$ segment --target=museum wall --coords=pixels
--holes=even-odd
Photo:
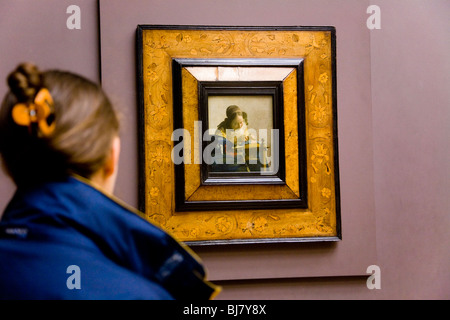
[[[335,25],[337,32],[337,102],[342,226],[343,240],[335,243],[306,243],[193,247],[206,264],[211,279],[224,287],[219,299],[407,299],[450,298],[449,253],[449,151],[447,147],[449,135],[449,60],[450,45],[447,34],[450,26],[447,17],[450,8],[449,1],[404,0],[395,2],[384,0],[376,1],[381,9],[381,30],[368,30],[366,9],[372,1],[244,0],[164,0],[139,1],[51,0],[29,1],[0,0],[0,76],[4,79],[17,63],[29,59],[44,68],[69,69],[101,83],[123,115],[122,150],[116,195],[132,205],[138,206],[138,168],[135,31],[138,24],[286,26]],[[0,211],[4,209],[14,190],[13,183],[1,172],[0,177]],[[366,285],[368,265],[379,265],[381,270],[381,290],[369,290]],[[66,25],[68,6],[74,4],[81,8],[81,29],[69,30]],[[0,85],[0,96],[6,94],[5,82]]]

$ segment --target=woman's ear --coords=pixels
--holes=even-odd
[[[120,151],[120,139],[117,135],[113,140],[111,148],[107,159],[106,160],[104,167],[104,172],[105,178],[109,178],[112,175],[116,175],[118,170],[118,166]]]

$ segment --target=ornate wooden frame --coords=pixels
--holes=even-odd
[[[336,96],[335,31],[334,27],[264,27],[168,26],[139,25],[137,31],[137,61],[139,118],[140,176],[140,209],[146,218],[170,232],[180,240],[193,244],[220,244],[261,242],[332,241],[341,240],[338,161]],[[199,119],[199,81],[186,69],[187,65],[235,66],[250,65],[269,68],[291,65],[294,60],[299,66],[283,80],[284,124],[283,138],[286,174],[285,184],[246,184],[229,186],[211,185],[202,185],[200,177],[200,166],[176,165],[172,162],[171,153],[173,146],[172,133],[175,128],[186,128],[193,133],[192,123]]]

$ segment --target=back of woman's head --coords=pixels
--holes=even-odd
[[[109,153],[113,139],[118,133],[119,125],[118,118],[109,100],[100,86],[78,75],[68,72],[54,70],[42,72],[33,64],[25,63],[19,65],[8,77],[7,81],[10,90],[4,98],[0,112],[0,151],[6,169],[18,186],[24,186],[47,181],[61,179],[71,174],[76,174],[89,178],[102,167]]]

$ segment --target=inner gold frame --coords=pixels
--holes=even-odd
[[[333,27],[285,27],[281,28],[233,27],[139,26],[137,31],[139,100],[140,108],[140,208],[147,219],[170,232],[180,240],[200,244],[275,241],[316,241],[337,240],[341,239],[338,172],[335,66],[335,31]],[[174,143],[171,138],[174,127],[174,109],[172,59],[238,59],[242,58],[253,59],[304,59],[304,85],[306,137],[298,137],[290,119],[297,113],[293,103],[298,93],[293,89],[296,85],[290,76],[284,81],[285,143],[286,172],[299,167],[288,165],[289,161],[298,162],[298,148],[294,147],[296,139],[306,139],[308,209],[297,208],[175,212],[175,176],[171,153]],[[206,186],[199,186],[197,169],[193,166],[186,171],[186,195],[191,200],[198,189],[206,190],[198,198],[212,200],[219,194],[222,199],[237,200],[242,193],[224,189],[220,192],[207,190]],[[195,77],[183,69],[183,108],[192,111],[183,113],[183,121],[188,127],[198,115],[194,111],[198,102]],[[253,189],[251,193],[265,199],[269,197],[297,197],[295,175],[286,174],[287,186],[293,193],[283,194],[272,189],[283,187],[286,191],[286,186],[241,186]]]

